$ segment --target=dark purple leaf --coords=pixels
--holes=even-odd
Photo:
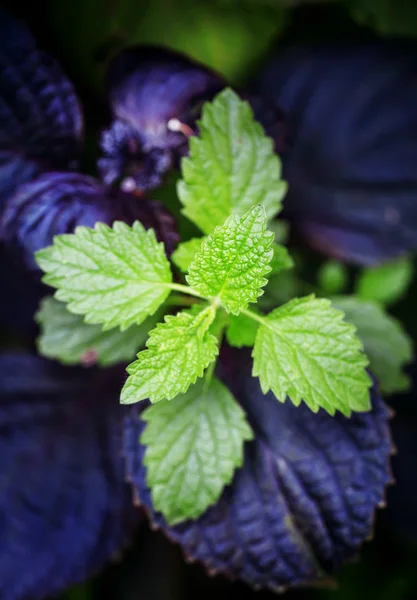
[[[267,101],[283,109],[287,117],[291,138],[288,150],[283,154],[284,178],[289,182],[289,190],[284,203],[285,217],[290,219],[296,231],[314,248],[347,261],[367,265],[374,264],[417,249],[417,171],[415,167],[417,151],[417,43],[382,41],[368,42],[332,42],[296,46],[285,51],[272,62],[260,79],[258,89]]]
[[[124,377],[120,369],[86,370],[65,367],[28,354],[0,355],[0,453],[2,458],[0,472],[0,597],[5,600],[42,599],[75,582],[80,581],[97,571],[119,551],[133,534],[140,514],[132,506],[130,490],[124,482],[124,466],[120,451],[123,409],[119,404],[119,391]]]
[[[211,70],[179,53],[163,48],[148,46],[139,46],[124,50],[112,62],[107,77],[107,86],[110,106],[115,120],[109,130],[104,132],[102,138],[102,149],[105,156],[98,162],[104,183],[111,184],[120,180],[126,191],[136,188],[143,191],[155,187],[161,183],[165,174],[178,162],[179,157],[187,152],[189,135],[196,132],[195,120],[200,116],[201,107],[204,101],[212,99],[225,85],[224,80]],[[181,131],[175,131],[177,125]]]
[[[394,444],[397,451],[393,459],[393,473],[396,485],[389,489],[388,498],[388,507],[386,518],[392,529],[404,537],[415,542],[417,541],[417,505],[415,500],[417,492],[417,471],[416,467],[417,457],[417,415],[398,415],[393,419],[392,432]],[[414,395],[414,404],[416,399]]]
[[[17,268],[14,264],[10,262],[9,256],[0,248],[0,279],[1,283],[0,306],[0,330],[6,331],[16,336],[16,334],[26,335],[33,340],[37,332],[34,316],[38,308],[40,299],[48,292],[47,286],[35,281],[24,272]]]
[[[0,224],[0,239],[13,257],[25,263],[28,268],[38,272],[38,268],[33,257],[35,251],[51,244],[55,235],[65,233],[72,233],[78,225],[93,227],[98,221],[111,225],[117,220],[131,224],[136,220],[141,221],[145,227],[154,229],[158,238],[165,243],[168,253],[173,250],[178,240],[174,218],[168,213],[160,203],[131,195],[115,190],[108,190],[96,180],[88,176],[76,173],[64,173],[57,172],[44,174],[33,181],[19,188],[18,192],[6,202]]]
[[[34,161],[25,158],[22,153],[0,148],[0,211],[5,201],[14,193],[17,186],[30,180],[37,176],[41,170],[41,165]]]
[[[66,168],[78,159],[83,127],[81,109],[75,91],[56,61],[40,48],[23,22],[14,18],[4,9],[0,9],[0,149],[8,149],[21,152],[31,158],[45,159],[55,168]]]
[[[296,408],[291,402],[279,403],[272,394],[262,395],[257,380],[250,376],[250,360],[248,354],[228,351],[222,358],[223,375],[246,412],[256,437],[254,441],[246,444],[244,467],[237,472],[231,485],[226,488],[219,502],[198,519],[172,527],[167,526],[162,516],[153,510],[150,493],[146,485],[143,458],[144,448],[137,442],[145,424],[139,419],[138,409],[133,408],[125,423],[125,450],[128,472],[138,497],[150,514],[153,523],[163,529],[170,538],[181,545],[188,559],[201,561],[211,574],[218,573],[243,580],[256,588],[280,589],[325,579],[341,564],[355,555],[363,541],[371,534],[376,506],[383,501],[385,487],[390,479],[388,464],[390,444],[387,422],[387,410],[374,388],[372,392],[373,409],[371,413],[354,414],[350,420],[339,414],[333,418],[322,411],[315,415],[304,404]]]

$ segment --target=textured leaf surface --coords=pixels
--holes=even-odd
[[[297,44],[278,54],[260,77],[258,90],[273,106],[282,108],[288,120],[291,138],[282,157],[284,179],[288,181],[288,193],[285,199],[283,217],[288,220],[300,239],[324,253],[343,260],[367,266],[375,265],[417,249],[417,173],[415,167],[415,157],[417,153],[417,113],[415,109],[417,56],[417,42],[379,39],[362,41],[355,39]]]
[[[78,227],[73,235],[66,234],[55,237],[53,245],[36,253],[36,261],[46,273],[42,281],[58,289],[55,295],[57,299],[68,303],[68,309],[77,314],[84,314],[88,323],[102,323],[105,329],[120,326],[123,330],[133,324],[139,324],[149,315],[153,314],[169,295],[172,278],[169,263],[165,255],[163,244],[158,243],[153,230],[145,230],[141,223],[135,222],[131,228],[122,222],[115,222],[112,228],[100,223],[93,229]]]
[[[0,473],[0,597],[5,600],[42,600],[94,574],[113,558],[133,533],[140,513],[132,507],[131,492],[125,482],[124,462],[120,454],[123,410],[117,402],[124,369],[88,370],[65,367],[29,354],[0,355],[0,450],[2,458]]]
[[[41,327],[41,333],[37,341],[38,350],[45,357],[58,360],[62,363],[71,365],[78,364],[97,364],[105,366],[132,360],[146,341],[150,330],[154,328],[162,316],[161,310],[146,319],[140,326],[133,325],[123,332],[118,327],[103,332],[101,325],[86,324],[81,316],[68,311],[65,304],[57,301],[51,297],[47,297],[42,302],[41,307],[36,316],[37,321]]]
[[[281,171],[280,160],[274,152],[272,140],[266,137],[260,124],[255,121],[250,106],[229,89],[219,94],[212,103],[205,104],[202,118],[199,124],[200,136],[190,138],[190,156],[182,160],[182,170],[183,180],[179,182],[178,191],[180,199],[184,206],[184,214],[191,220],[206,234],[211,233],[216,226],[222,224],[231,214],[241,214],[258,204],[263,204],[268,218],[272,218],[281,209],[281,201],[286,189],[286,184],[281,179]]]
[[[193,261],[197,252],[201,249],[202,242],[204,238],[193,238],[190,240],[186,241],[179,244],[177,248],[172,255],[171,259],[174,263],[182,272],[187,273],[191,264]]]
[[[260,325],[258,322],[243,314],[236,315],[230,315],[229,321],[229,325],[226,331],[226,336],[227,340],[230,345],[239,348],[246,347],[252,347],[255,343],[257,332]]]
[[[372,391],[372,412],[353,414],[349,420],[339,413],[332,418],[323,411],[314,414],[303,404],[296,408],[291,402],[279,403],[271,393],[263,396],[256,379],[250,377],[250,360],[240,352],[229,360],[230,354],[218,362],[227,372],[227,383],[244,410],[255,433],[255,440],[246,444],[243,468],[236,471],[232,484],[225,489],[219,502],[198,519],[170,527],[153,506],[150,492],[146,484],[146,470],[143,464],[144,447],[137,444],[144,425],[135,406],[125,424],[125,450],[130,478],[141,501],[150,513],[153,523],[163,529],[170,538],[179,543],[188,559],[201,561],[211,574],[217,573],[242,580],[256,588],[280,589],[301,584],[314,583],[321,579],[328,582],[329,576],[343,563],[356,555],[360,546],[371,535],[376,506],[384,500],[384,489],[390,478],[388,459],[390,448],[387,421],[387,412],[374,387]]]
[[[258,330],[253,353],[254,362],[253,374],[259,376],[262,390],[266,394],[270,389],[282,403],[288,396],[296,406],[303,400],[314,413],[321,407],[333,416],[338,409],[348,417],[352,411],[369,411],[369,389],[371,382],[365,370],[368,362],[362,351],[362,344],[355,334],[355,327],[343,320],[343,313],[333,308],[328,300],[308,297],[293,300],[270,313]]]
[[[138,354],[138,359],[127,368],[129,376],[122,390],[121,402],[126,404],[133,403],[149,398],[153,403],[164,399],[170,400],[179,394],[185,393],[190,385],[194,383],[218,354],[218,341],[208,330],[214,318],[214,310],[210,307],[201,311],[197,306],[195,310],[179,312],[176,316],[165,316],[165,323],[160,323],[150,334],[147,344],[147,349]]]
[[[264,276],[270,272],[269,263],[274,255],[271,246],[274,237],[272,233],[266,231],[266,215],[262,206],[256,206],[241,217],[237,216],[232,216],[227,219],[224,225],[220,226],[203,242],[201,250],[197,253],[190,267],[187,282],[204,297],[218,297],[227,311],[238,314],[240,310],[246,308],[250,302],[255,302],[262,293],[261,289],[267,282]]]
[[[80,104],[73,87],[56,61],[39,47],[23,21],[14,18],[4,9],[0,9],[0,148],[23,152],[28,157],[42,159],[56,168],[66,168],[78,159],[83,135],[83,122]]]
[[[332,298],[332,305],[346,313],[346,320],[354,324],[357,328],[357,334],[363,342],[365,351],[370,361],[370,369],[377,379],[383,392],[389,394],[407,390],[410,385],[410,379],[403,371],[404,366],[413,359],[413,344],[410,338],[399,321],[385,312],[382,308],[375,303],[348,296]]]
[[[389,304],[399,300],[405,295],[413,277],[413,264],[411,260],[406,258],[402,258],[379,266],[364,270],[357,281],[356,292],[359,297],[365,300],[372,300],[385,304]]]
[[[146,409],[142,417],[147,424],[140,441],[147,446],[143,462],[147,469],[147,481],[151,490],[155,509],[163,513],[168,522],[172,524],[190,518],[196,518],[218,500],[225,485],[230,483],[235,469],[242,466],[244,441],[252,438],[252,433],[245,419],[244,413],[227,388],[214,377],[207,387],[206,380],[201,380],[183,395],[177,397],[171,402],[161,402]]]
[[[139,221],[147,228],[153,228],[159,241],[163,242],[168,253],[172,252],[178,242],[178,236],[174,218],[160,203],[142,198],[139,203],[137,197],[118,191],[107,189],[95,179],[84,174],[65,172],[44,173],[33,181],[19,188],[18,192],[6,202],[0,221],[0,239],[18,268],[22,269],[22,265],[39,277],[39,268],[34,259],[34,252],[53,243],[54,236],[66,233],[73,233],[77,226],[94,227],[98,221],[111,226],[115,221],[122,221],[130,225],[135,221]]]

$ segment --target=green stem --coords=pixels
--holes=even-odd
[[[178,291],[184,294],[194,296],[201,299],[205,299],[203,295],[202,297],[198,292],[194,291],[191,287],[181,284],[173,283],[167,284],[167,286],[173,290]]]
[[[240,312],[246,316],[258,322],[263,325],[267,325],[267,321],[264,317],[260,315],[255,313],[248,309],[242,309]]]
[[[217,357],[209,366],[204,376],[204,383],[202,393],[202,397],[205,397],[211,382],[217,362]],[[222,322],[219,329],[211,332],[217,337],[219,343],[219,347],[221,346],[225,329],[226,327],[226,322]]]
[[[212,379],[217,362],[217,357],[209,366],[204,376],[204,382],[202,392],[202,398],[205,398]]]
[[[184,296],[180,294],[173,294],[169,296],[165,302],[166,306],[191,306],[195,304],[199,300],[196,298],[191,297],[187,296]]]

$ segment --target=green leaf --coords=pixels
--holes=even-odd
[[[259,327],[259,323],[251,318],[241,313],[238,316],[230,315],[229,325],[226,331],[226,339],[230,345],[238,348],[245,347],[252,347],[255,342],[257,332]]]
[[[352,411],[366,411],[370,409],[369,389],[371,381],[365,369],[368,363],[360,341],[355,335],[355,327],[343,320],[344,314],[332,307],[328,299],[316,299],[313,295],[293,300],[272,312],[263,320],[257,335],[253,352],[254,361],[253,374],[259,376],[263,394],[271,390],[282,403],[288,396],[297,407],[303,399],[314,413],[322,408],[332,415],[338,410],[348,417]]]
[[[191,264],[193,261],[196,254],[201,248],[202,242],[204,238],[192,238],[192,239],[181,243],[177,246],[176,250],[172,253],[171,259],[174,263],[182,272],[187,273]]]
[[[274,233],[275,239],[276,244],[287,244],[289,237],[289,222],[278,219],[275,219],[270,222],[268,226],[270,230]]]
[[[370,361],[370,369],[380,383],[381,392],[388,394],[409,390],[410,379],[402,370],[405,364],[409,363],[413,357],[413,346],[412,342],[399,321],[386,313],[382,307],[372,302],[362,300],[352,296],[342,296],[332,298],[332,305],[346,313],[346,319],[355,325],[359,336],[363,342],[365,351]]]
[[[294,267],[294,262],[290,255],[285,247],[280,245],[274,242],[272,245],[273,252],[273,256],[270,263],[271,271],[271,275],[277,274],[283,270],[287,270]]]
[[[160,323],[150,334],[146,349],[138,354],[138,360],[131,364],[127,370],[130,375],[123,388],[121,396],[121,403],[126,404],[134,403],[148,398],[154,403],[165,399],[170,400],[174,398],[179,394],[185,393],[190,385],[195,383],[196,379],[202,376],[205,369],[214,360],[218,353],[218,339],[208,331],[215,315],[215,309],[211,306],[203,308],[197,306],[190,310],[181,312],[174,316],[165,316],[165,323]]]
[[[208,386],[204,380],[200,381],[183,395],[170,402],[162,402],[145,410],[141,417],[148,423],[141,437],[141,442],[147,446],[143,462],[147,468],[147,482],[152,492],[152,497],[155,509],[161,512],[171,525],[186,519],[195,519],[218,500],[225,485],[231,482],[235,469],[243,465],[243,449],[244,441],[253,439],[252,431],[245,418],[245,414],[228,389],[214,377]]]
[[[40,309],[35,318],[41,328],[41,333],[37,340],[37,348],[42,355],[69,365],[94,363],[104,366],[132,360],[140,348],[144,346],[150,330],[154,328],[163,315],[162,310],[147,318],[140,326],[134,325],[122,332],[118,327],[104,332],[100,325],[86,324],[81,316],[68,311],[65,304],[56,300],[52,297],[48,297],[41,301]]]
[[[390,304],[399,300],[404,296],[413,278],[413,266],[411,260],[406,258],[399,259],[380,266],[364,270],[357,281],[356,292],[359,297],[365,300],[373,300],[385,304]]]
[[[339,293],[347,287],[348,283],[348,274],[346,266],[335,260],[328,260],[321,267],[318,274],[318,283],[322,290],[327,294],[332,294]]]
[[[231,214],[242,214],[257,204],[262,204],[269,219],[278,213],[281,207],[281,202],[287,188],[286,183],[281,180],[281,163],[274,151],[273,141],[266,136],[261,125],[255,121],[249,104],[241,100],[231,89],[225,89],[211,102],[204,105],[201,122],[199,122],[200,136],[190,137],[190,155],[182,160],[182,172],[183,178],[178,184],[178,194],[184,206],[183,213],[206,234],[211,233],[215,227],[222,224]]]
[[[169,263],[165,255],[163,244],[157,242],[153,229],[145,230],[141,223],[135,222],[132,227],[120,222],[115,222],[112,228],[99,222],[95,228],[77,227],[75,233],[55,236],[53,245],[36,252],[36,259],[39,265],[46,273],[43,279],[45,283],[59,289],[54,295],[57,299],[68,303],[68,308],[72,313],[85,315],[86,323],[103,324],[103,330],[118,326],[123,330],[134,324],[139,324],[148,316],[153,314],[169,295],[172,276]]]
[[[217,297],[227,311],[237,314],[251,302],[256,302],[257,298],[263,293],[261,289],[267,282],[265,275],[270,272],[269,263],[274,255],[271,246],[274,235],[266,230],[266,215],[262,206],[256,206],[242,216],[233,216],[228,218],[223,226],[216,228],[215,232],[203,241],[202,248],[196,255],[193,262],[190,266],[187,281],[191,287],[205,297]]]

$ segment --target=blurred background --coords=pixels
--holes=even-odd
[[[84,104],[88,139],[84,170],[93,172],[97,151],[97,131],[106,122],[107,112],[102,91],[102,78],[107,62],[122,47],[136,43],[163,44],[182,51],[219,71],[235,86],[245,85],[276,49],[297,41],[349,38],[374,36],[417,37],[417,2],[411,0],[336,0],[318,3],[306,0],[73,0],[66,2],[58,0],[40,0],[30,3],[19,0],[2,2],[16,14],[24,17],[39,40],[61,63],[73,82]],[[285,593],[290,600],[414,600],[417,596],[417,406],[415,391],[389,400],[397,415],[393,422],[393,435],[399,454],[393,460],[393,469],[398,483],[388,491],[388,508],[378,512],[373,542],[365,545],[360,560],[342,569],[335,582],[325,589],[309,589]],[[228,598],[267,600],[274,597],[273,593],[253,591],[243,584],[229,582],[220,577],[209,578],[200,565],[187,565],[179,548],[173,545],[160,533],[151,531],[144,519],[135,541],[122,558],[90,581],[59,596],[59,600],[88,600],[108,598],[118,600],[187,600],[215,598],[221,600]],[[413,339],[417,340],[417,282],[413,280],[407,297],[393,307],[392,312],[401,319]],[[313,259],[305,266],[313,278],[321,262]],[[417,371],[411,365],[409,373],[417,379]]]

